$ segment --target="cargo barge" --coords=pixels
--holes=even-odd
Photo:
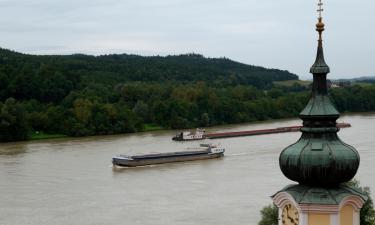
[[[283,127],[271,129],[256,130],[246,131],[231,132],[215,133],[206,134],[204,138],[211,139],[227,138],[236,137],[251,136],[258,135],[273,134],[277,133],[296,132],[300,131],[303,126],[291,126],[289,127]],[[351,127],[351,125],[347,123],[337,123],[337,127],[340,128],[346,128]]]
[[[213,133],[199,133],[199,135],[192,134],[187,132],[185,132],[179,133],[182,135],[176,135],[173,139],[173,140],[178,141],[187,141],[196,140],[209,139],[230,138],[234,137],[251,136],[258,135],[273,134],[277,133],[294,132],[298,132],[303,127],[301,126],[290,126],[288,127],[283,127],[271,129],[254,130],[246,131],[231,132]],[[345,128],[350,127],[352,126],[348,123],[337,123],[337,127],[340,128]],[[183,133],[188,134],[190,135],[184,137]]]
[[[212,159],[221,157],[224,155],[225,149],[211,144],[201,144],[199,148],[194,149],[190,149],[187,151],[174,152],[164,153],[151,154],[130,156],[126,155],[119,155],[112,158],[112,162],[114,166],[129,167],[133,167],[151,165],[168,163],[177,162],[181,162],[199,160]]]

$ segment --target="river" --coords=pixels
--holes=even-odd
[[[147,167],[124,169],[113,169],[111,165],[111,156],[121,153],[132,154],[137,153],[174,151],[197,146],[200,142],[191,142],[179,143],[170,141],[174,131],[154,132],[113,136],[50,140],[16,143],[0,144],[0,225],[141,225],[245,225],[256,225],[260,218],[260,208],[271,203],[270,196],[291,182],[282,175],[278,165],[278,157],[282,149],[296,141],[300,136],[299,132],[214,140],[213,143],[219,143],[227,149],[223,159],[169,164]],[[375,191],[374,167],[375,157],[375,139],[373,130],[375,126],[375,114],[356,114],[344,116],[339,120],[353,124],[351,128],[342,129],[339,134],[344,141],[356,147],[361,156],[361,166],[356,177],[364,185],[369,186]],[[299,119],[284,120],[213,128],[208,131],[232,131],[269,128],[302,124]]]

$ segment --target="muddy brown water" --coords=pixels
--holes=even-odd
[[[259,211],[264,206],[271,203],[270,196],[291,182],[284,177],[279,169],[278,158],[280,151],[300,137],[300,133],[287,133],[216,140],[208,142],[219,143],[226,148],[226,156],[221,159],[170,164],[128,169],[113,169],[111,165],[111,156],[121,153],[127,154],[174,151],[196,146],[205,141],[179,143],[170,141],[175,131],[163,131],[126,135],[38,141],[18,143],[0,144],[0,225],[110,225],[114,224],[135,225],[232,225],[257,224],[260,217]],[[353,128],[342,129],[339,134],[344,141],[356,147],[361,155],[361,165],[356,178],[364,185],[369,186],[375,191],[374,165],[375,161],[375,114],[356,114],[342,117],[340,121],[351,123]],[[210,131],[234,131],[271,128],[301,124],[300,120],[292,119],[261,123],[211,128]]]

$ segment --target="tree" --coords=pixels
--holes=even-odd
[[[69,117],[67,113],[68,109],[65,108],[59,105],[58,106],[50,105],[49,106],[46,111],[47,118],[48,118],[47,122],[47,126],[45,132],[50,133],[60,133],[67,134],[66,124],[61,120],[63,118],[68,119]]]
[[[210,118],[208,113],[203,113],[201,116],[200,122],[200,126],[204,127],[208,127],[210,124]]]
[[[145,122],[150,122],[149,109],[148,105],[144,103],[144,102],[140,100],[141,101],[137,101],[137,102],[132,110],[135,115],[139,117]]]
[[[6,100],[4,98],[8,95],[7,90],[9,84],[9,80],[7,76],[0,71],[0,101]]]
[[[0,103],[0,141],[6,142],[9,141],[13,141],[26,140],[28,136],[29,132],[29,127],[26,120],[26,113],[23,107],[12,98],[8,98],[4,104]]]
[[[348,183],[348,184],[355,187],[359,189],[368,196],[368,199],[363,206],[360,212],[360,224],[363,225],[375,225],[375,211],[372,198],[371,197],[371,192],[369,187],[362,187],[360,186],[360,182],[356,180],[354,180]]]
[[[172,118],[170,122],[170,127],[173,129],[183,129],[188,128],[190,127],[189,122],[186,118],[180,117],[181,116],[172,115]]]
[[[29,122],[31,126],[34,131],[46,131],[48,128],[48,118],[46,113],[42,112],[31,112],[33,113],[29,113],[27,117]]]
[[[84,99],[76,99],[73,104],[74,106],[73,111],[77,119],[83,123],[84,124],[88,123],[89,119],[90,120],[92,113],[93,104],[91,101]]]
[[[260,225],[277,225],[278,223],[278,208],[274,205],[270,205],[266,207],[264,207],[261,211],[261,217],[262,215],[261,221],[257,224]]]

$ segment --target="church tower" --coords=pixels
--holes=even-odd
[[[327,89],[327,74],[331,71],[324,58],[322,33],[325,29],[322,16],[322,10],[323,2],[319,0],[318,8],[319,16],[316,28],[319,36],[316,60],[310,70],[313,76],[312,96],[304,110],[300,113],[300,117],[303,121],[302,135],[299,140],[282,151],[279,160],[280,168],[284,175],[291,180],[300,183],[295,185],[290,185],[272,196],[274,204],[279,208],[279,225],[360,225],[360,210],[367,198],[362,192],[345,183],[352,180],[357,172],[360,162],[360,157],[355,148],[341,141],[336,133],[340,130],[336,126],[336,122],[340,115],[330,100]]]

